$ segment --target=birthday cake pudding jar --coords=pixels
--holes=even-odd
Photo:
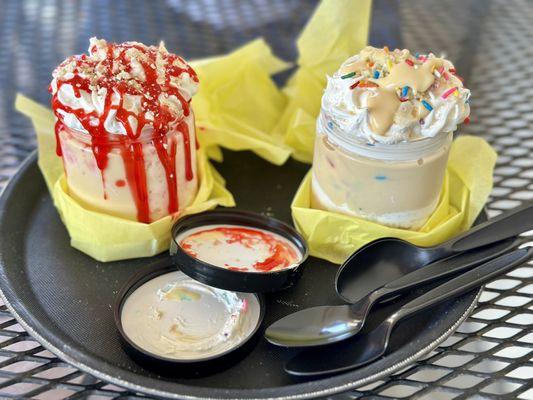
[[[459,124],[468,121],[470,91],[464,87],[451,62],[432,54],[414,55],[407,50],[393,50],[367,47],[358,54],[346,60],[329,80],[322,101],[322,106],[318,121],[312,173],[312,207],[341,213],[362,218],[392,227],[417,229],[421,227],[437,206],[444,176],[453,133]]]
[[[197,89],[198,79],[194,71],[182,58],[167,51],[162,43],[157,47],[131,42],[116,44],[92,38],[88,54],[69,57],[55,69],[50,87],[52,95],[52,107],[56,117],[57,154],[62,157],[69,194],[85,208],[128,219],[146,223],[177,213],[192,202],[198,190],[198,177],[196,165],[197,140],[195,135],[194,116],[189,102]]]

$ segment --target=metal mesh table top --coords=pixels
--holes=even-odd
[[[94,35],[114,41],[136,40],[152,44],[164,38],[168,48],[191,59],[225,52],[258,36],[264,36],[279,57],[290,60],[296,56],[294,39],[313,11],[317,1],[281,0],[113,0],[2,0],[0,15],[0,190],[36,144],[30,122],[14,111],[13,103],[16,92],[21,92],[45,104],[49,102],[48,86],[51,70],[68,55],[85,51],[89,37]],[[375,45],[404,46],[414,50],[444,53],[455,62],[473,93],[471,124],[462,128],[462,132],[479,135],[487,139],[499,153],[495,176],[495,186],[489,202],[489,213],[493,215],[533,198],[533,49],[533,2],[524,0],[375,0],[370,43]],[[460,399],[533,399],[533,265],[524,265],[487,285],[476,310],[446,342],[416,363],[386,379],[337,397],[375,399],[406,398],[435,400]],[[47,399],[76,398],[130,398],[136,395],[76,370],[44,349],[24,331],[4,306],[0,304],[0,397]]]

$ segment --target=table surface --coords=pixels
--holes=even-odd
[[[294,39],[314,9],[317,1],[281,0],[112,0],[2,0],[0,18],[0,190],[23,160],[37,146],[29,121],[15,111],[13,105],[15,94],[21,92],[45,104],[49,102],[48,85],[52,69],[67,56],[85,51],[90,37],[94,35],[118,42],[132,40],[153,44],[164,38],[168,48],[190,59],[223,53],[259,36],[264,36],[279,57],[294,61],[296,54]],[[374,45],[404,46],[415,51],[429,50],[452,58],[472,91],[472,122],[459,132],[478,135],[487,139],[499,153],[495,174],[495,184],[488,207],[491,216],[533,198],[533,64],[530,60],[533,55],[533,1],[523,0],[375,0],[370,41]],[[462,399],[533,399],[533,266],[524,265],[487,285],[476,310],[448,340],[421,360],[387,379],[336,397],[375,399],[407,398],[435,400]],[[79,371],[58,359],[32,339],[0,302],[0,398],[68,399],[89,398],[93,399],[132,398],[137,396]]]

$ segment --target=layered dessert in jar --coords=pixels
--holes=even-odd
[[[146,223],[177,213],[192,202],[198,190],[198,177],[196,161],[197,142],[195,133],[194,116],[190,102],[198,87],[198,79],[194,71],[182,58],[167,51],[163,43],[156,47],[134,42],[116,44],[91,38],[88,54],[69,57],[55,69],[50,87],[53,111],[56,117],[57,154],[62,157],[69,195],[85,208],[123,218]]]
[[[452,63],[433,54],[413,54],[406,50],[367,47],[358,54],[346,60],[328,80],[318,121],[312,172],[312,207],[341,213],[362,218],[392,227],[418,229],[425,223],[438,204],[453,133],[461,123],[468,122],[470,91],[465,88]]]

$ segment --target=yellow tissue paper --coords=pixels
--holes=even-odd
[[[200,81],[200,91],[193,97],[192,106],[195,112],[198,138],[201,144],[206,148],[211,158],[221,161],[221,154],[218,145],[236,151],[250,150],[268,161],[277,165],[283,164],[291,154],[291,149],[271,134],[286,104],[286,99],[271,78],[271,75],[285,69],[290,65],[273,56],[270,47],[261,39],[257,39],[226,55],[190,63],[197,73]]]
[[[293,149],[293,156],[300,161],[310,163],[312,160],[316,118],[319,112],[322,94],[326,84],[326,75],[331,74],[349,57],[359,52],[367,43],[372,0],[324,0],[319,5],[297,41],[297,45],[299,53],[298,63],[298,69],[288,82],[284,92],[288,99],[288,103],[282,114],[280,121],[274,129],[275,135],[284,137],[284,142]]]
[[[492,174],[496,159],[496,153],[484,139],[471,136],[460,136],[452,144],[443,188],[438,206],[424,226],[418,231],[392,228],[365,220],[336,213],[310,208],[311,182],[311,173],[305,177],[294,198],[291,206],[294,223],[309,243],[311,255],[336,263],[341,263],[356,250],[372,240],[384,237],[397,237],[421,246],[429,246],[436,245],[468,229],[481,211],[492,189]]]
[[[174,220],[169,216],[148,224],[128,220],[85,209],[69,196],[61,160],[55,153],[54,118],[53,113],[47,108],[19,94],[16,99],[15,108],[31,119],[37,135],[38,143],[38,164],[44,176],[55,205],[69,233],[72,246],[98,260],[103,262],[124,259],[152,256],[168,249],[170,242],[170,231]],[[198,153],[198,171],[200,182],[198,193],[193,203],[181,212],[180,216],[201,212],[220,205],[229,207],[236,205],[230,192],[225,189],[223,179],[210,164],[204,151],[200,149]]]

